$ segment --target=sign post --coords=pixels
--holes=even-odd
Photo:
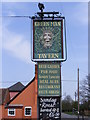
[[[32,52],[33,50],[32,57],[32,61],[37,62],[38,66],[38,104],[39,118],[40,120],[51,119],[53,120],[56,119],[60,120],[61,118],[61,62],[66,61],[67,57],[66,44],[66,36],[65,21],[65,17],[61,17],[63,16],[59,15],[58,16],[59,12],[43,12],[44,6],[42,3],[39,3],[38,6],[41,11],[37,13],[37,16],[32,17],[33,21],[33,39]],[[63,40],[64,38],[65,40],[65,41]]]

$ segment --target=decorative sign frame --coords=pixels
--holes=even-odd
[[[33,45],[32,50],[33,52],[32,57],[32,61],[38,61],[36,62],[41,61],[63,61],[64,59],[63,41],[63,19],[59,19],[61,20],[33,20]]]

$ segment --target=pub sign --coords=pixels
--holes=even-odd
[[[48,60],[51,61],[58,60],[58,61],[63,59],[63,20],[33,20],[33,61],[44,61],[42,60],[46,61]]]
[[[58,62],[38,62],[38,96],[51,96],[49,95],[56,96],[60,96],[60,63]]]

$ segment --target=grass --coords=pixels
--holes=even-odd
[[[65,112],[66,114],[73,115],[78,115],[77,112],[72,113],[74,112]]]
[[[63,112],[69,115],[78,115],[78,113],[76,112],[72,113],[74,112]],[[85,115],[83,116],[90,116],[90,114],[88,115],[83,114]],[[80,115],[82,116],[81,113]]]
[[[71,112],[65,112],[66,114],[73,115],[73,113]]]

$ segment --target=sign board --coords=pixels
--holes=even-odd
[[[56,60],[58,61],[63,59],[63,20],[33,20],[33,60],[36,61],[44,61],[42,60],[47,61],[47,60],[52,61]]]
[[[39,97],[39,118],[40,120],[51,119],[51,120],[54,119],[52,120],[57,119],[59,120],[60,118],[60,97]]]
[[[54,96],[60,96],[60,63],[58,62],[39,62],[38,65],[38,96],[51,96],[49,95]]]

